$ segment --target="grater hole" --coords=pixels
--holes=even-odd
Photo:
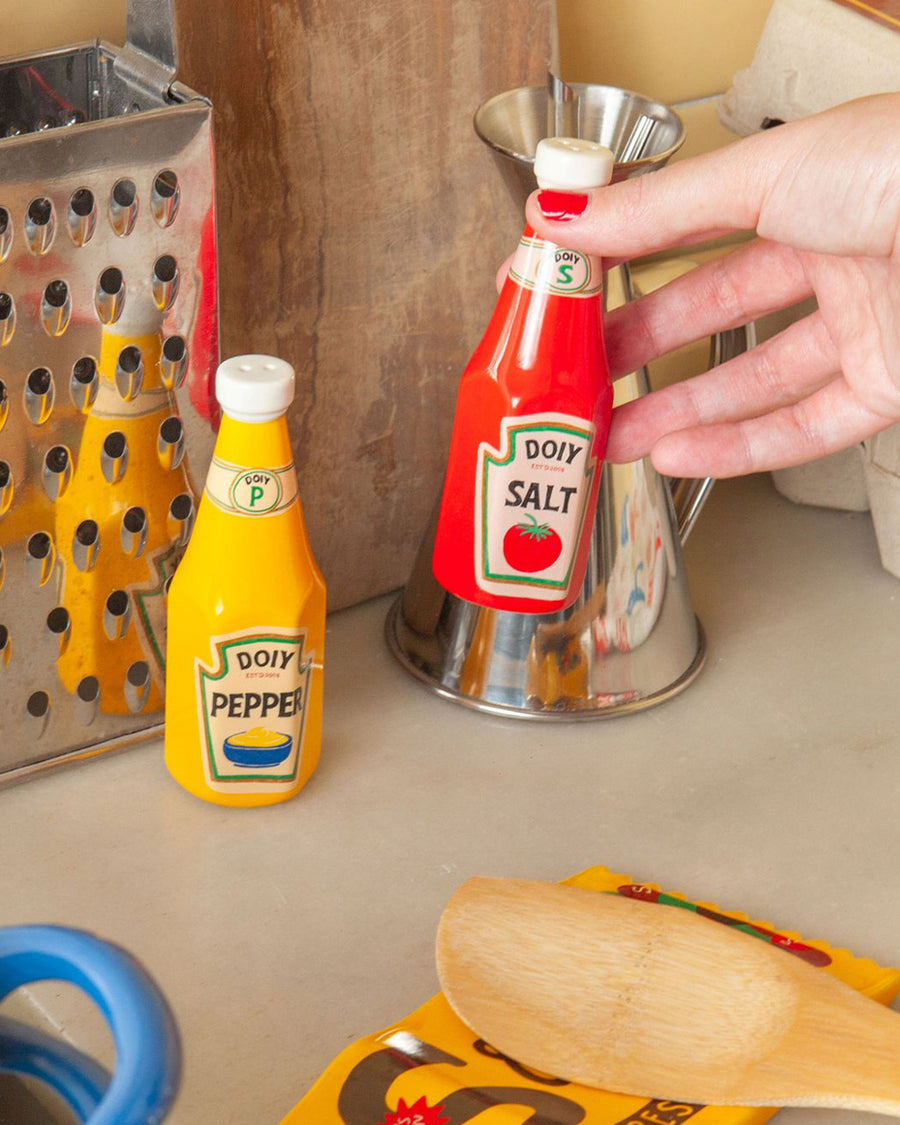
[[[109,483],[114,484],[121,480],[126,471],[128,459],[128,447],[125,435],[120,431],[111,431],[104,440],[101,452],[101,467],[104,477]]]
[[[109,214],[111,226],[117,235],[124,236],[130,234],[134,227],[138,212],[137,189],[133,181],[129,179],[120,179],[113,187],[109,202]]]
[[[146,543],[148,524],[146,512],[141,507],[132,507],[127,510],[123,517],[120,535],[122,548],[124,552],[132,557],[140,557],[143,553]]]
[[[167,254],[158,258],[154,265],[152,281],[152,288],[154,299],[158,308],[163,312],[167,311],[173,304],[177,295],[179,286],[179,273],[177,261],[173,256]]]
[[[142,354],[139,348],[134,345],[129,345],[120,352],[117,361],[115,373],[116,386],[122,398],[128,401],[132,400],[140,393],[143,383],[144,370]]]
[[[0,379],[0,429],[2,429],[5,423],[8,414],[9,398],[5,382]]]
[[[30,557],[36,560],[44,560],[50,557],[52,550],[52,540],[50,535],[42,530],[31,534],[27,543],[27,552]]]
[[[150,687],[150,672],[149,665],[144,661],[137,661],[128,667],[125,680],[124,691],[127,706],[132,713],[139,713],[146,704]]]
[[[13,232],[11,219],[9,211],[5,207],[0,207],[0,262],[5,261],[9,254],[12,242]]]
[[[157,449],[160,463],[164,469],[171,470],[177,467],[181,462],[184,456],[184,428],[180,418],[174,415],[167,418],[161,423],[158,434]]]
[[[0,657],[8,660],[10,648],[10,640],[8,627],[4,624],[0,624]]]
[[[107,598],[104,613],[104,629],[108,638],[113,641],[122,638],[128,629],[131,616],[131,609],[127,593],[123,590],[119,589],[113,591]]]
[[[49,336],[56,337],[61,336],[68,326],[71,314],[71,303],[68,285],[62,279],[55,279],[48,284],[44,291],[40,312],[42,325]]]
[[[93,212],[95,208],[95,201],[93,193],[88,188],[81,188],[72,193],[70,200],[70,209],[75,216],[81,219],[89,217]]]
[[[13,299],[9,293],[0,292],[0,347],[6,346],[12,339],[16,324],[16,313]],[[1,250],[0,252],[0,261],[4,260]]]
[[[73,365],[70,386],[70,393],[74,404],[80,412],[87,413],[95,401],[99,387],[99,377],[97,361],[92,356],[82,356]]]
[[[48,532],[39,531],[32,534],[27,541],[25,562],[26,574],[31,581],[38,586],[42,586],[46,584],[54,570],[56,559],[56,551],[52,538]]]
[[[0,208],[0,236],[7,233],[10,229],[11,221],[9,211],[5,208]]]
[[[39,197],[32,200],[27,208],[24,227],[26,241],[31,252],[39,256],[48,252],[53,241],[56,226],[52,202],[47,197]]]
[[[100,691],[100,686],[98,678],[93,675],[89,675],[82,678],[76,686],[76,693],[78,698],[84,703],[94,703],[99,699]]]
[[[80,522],[75,529],[72,545],[72,559],[74,564],[80,571],[85,572],[91,570],[95,563],[99,549],[99,528],[97,522],[92,519],[87,519]]]
[[[95,297],[95,307],[99,318],[103,324],[110,325],[116,322],[121,315],[125,299],[125,291],[124,278],[121,270],[116,267],[112,266],[102,271],[99,277]]]
[[[55,396],[55,391],[51,372],[46,368],[40,367],[32,370],[27,377],[25,386],[24,399],[25,410],[28,417],[35,425],[42,425],[48,420],[52,412]]]
[[[46,621],[48,631],[56,640],[60,656],[66,651],[69,642],[71,629],[71,619],[68,610],[63,606],[57,606],[49,612]]]
[[[157,224],[164,228],[171,225],[177,214],[180,201],[180,189],[177,176],[173,170],[165,170],[156,175],[151,193],[151,211]]]
[[[12,502],[14,490],[13,476],[11,468],[8,462],[4,461],[0,461],[0,516],[4,515],[9,509]]]
[[[64,493],[70,484],[72,476],[72,457],[69,449],[64,445],[58,445],[51,448],[45,455],[42,473],[42,480],[46,493],[52,501],[57,501]]]
[[[26,704],[26,708],[29,715],[37,719],[43,719],[49,714],[50,706],[50,699],[49,695],[46,691],[41,690],[33,692],[29,697]]]
[[[71,110],[62,118],[62,126],[71,126],[83,123],[88,120],[87,115],[83,110],[75,108]]]
[[[92,674],[83,677],[76,686],[75,692],[78,703],[79,718],[84,726],[89,726],[95,719],[98,711],[101,690],[98,677]]]
[[[160,361],[160,370],[164,385],[170,390],[178,390],[183,383],[187,372],[187,346],[183,336],[173,335],[164,339]]]

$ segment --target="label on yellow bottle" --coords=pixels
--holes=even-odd
[[[285,511],[294,503],[298,494],[297,478],[293,463],[273,468],[251,468],[230,463],[214,456],[206,480],[205,494],[219,508],[229,513],[246,516],[269,516]]]
[[[306,649],[306,629],[250,629],[212,638],[213,661],[211,667],[196,659],[196,694],[206,780],[211,788],[232,792],[276,788],[290,788],[296,781],[302,759],[309,683],[314,654]]]

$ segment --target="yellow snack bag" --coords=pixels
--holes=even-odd
[[[294,1109],[281,1121],[283,1125],[530,1125],[679,1125],[690,1120],[692,1125],[758,1125],[772,1117],[776,1109],[695,1105],[605,1092],[537,1073],[498,1053],[472,1033],[452,1011],[441,993],[389,1028],[357,1041],[337,1057]],[[751,920],[744,914],[689,900],[650,883],[635,883],[630,877],[597,865],[565,881],[569,884],[600,892],[615,893],[692,910],[770,943],[835,976],[875,1000],[888,1004],[900,991],[900,972],[844,950]]]

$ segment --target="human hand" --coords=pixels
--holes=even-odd
[[[563,200],[573,217],[560,217],[560,194],[533,193],[527,204],[527,219],[539,235],[563,245],[602,256],[608,263],[702,242],[730,232],[754,229],[758,237],[608,315],[606,326],[607,351],[613,376],[622,375],[688,342],[741,325],[814,295],[818,309],[772,338],[707,373],[652,393],[615,410],[607,451],[610,461],[630,461],[649,453],[657,470],[677,476],[730,476],[802,463],[858,443],[900,420],[900,93],[869,97],[759,134],[644,176]],[[556,220],[541,214],[541,199]]]

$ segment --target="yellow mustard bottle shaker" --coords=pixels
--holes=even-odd
[[[324,584],[307,540],[285,413],[294,396],[294,371],[286,361],[262,355],[245,355],[223,361],[216,374],[216,394],[223,416],[191,539],[168,592],[165,747],[166,766],[176,781],[195,796],[221,805],[252,806],[284,801],[297,793],[313,773],[320,755],[326,598]]]

